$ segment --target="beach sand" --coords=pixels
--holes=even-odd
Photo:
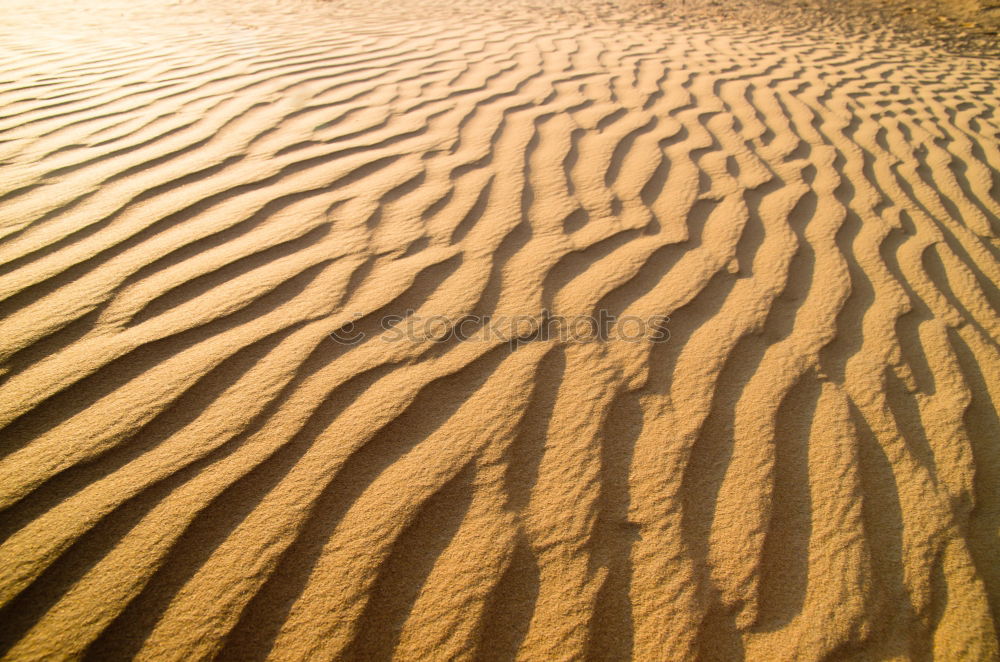
[[[0,8],[0,647],[2,660],[997,660],[1000,582],[1000,59],[954,53],[857,14],[854,22],[823,13],[797,23],[773,3],[496,0],[429,1],[7,0]]]

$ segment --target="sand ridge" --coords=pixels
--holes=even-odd
[[[999,63],[899,45],[885,47],[715,21],[654,20],[647,3],[538,4],[516,1],[449,3],[101,2],[89,7],[17,1],[4,6],[0,95],[0,647],[4,660],[504,659],[569,660],[996,659],[1000,585],[1000,290],[1000,176]],[[383,319],[538,319],[543,313],[572,320],[596,313],[663,322],[665,342],[612,337],[594,343],[527,333],[521,340],[408,337],[383,328]]]

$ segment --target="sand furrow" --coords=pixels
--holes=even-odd
[[[1000,133],[997,59],[958,58],[907,44],[746,25],[694,9],[685,23],[660,3],[405,0],[96,2],[86,15],[72,3],[11,0],[0,29],[0,189],[0,655],[1,659],[490,660],[995,659],[1000,598],[1000,420]]]

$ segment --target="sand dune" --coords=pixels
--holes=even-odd
[[[1000,136],[1000,60],[955,57],[894,42],[878,30],[865,40],[667,12],[651,2],[310,2],[10,2],[0,9],[0,633],[4,660],[466,660],[985,660],[996,659],[1000,587]],[[499,319],[540,320],[543,313],[572,321],[599,313],[648,322],[660,336],[627,337],[622,320],[593,343],[521,325],[517,343],[490,331]],[[439,326],[471,319],[462,338],[408,332],[435,316]]]

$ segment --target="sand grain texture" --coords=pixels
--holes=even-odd
[[[3,660],[996,660],[1000,588],[1000,219],[1000,60],[957,57],[889,41],[881,31],[865,40],[672,13],[651,2],[268,2],[11,2],[0,8],[0,650]],[[669,316],[667,342],[469,339],[404,338],[379,326],[382,317],[538,316]],[[335,340],[346,329],[367,334],[353,346]]]

